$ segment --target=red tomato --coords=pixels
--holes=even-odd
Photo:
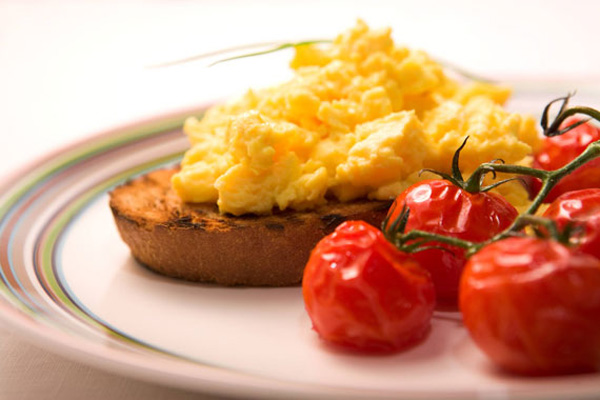
[[[562,195],[552,202],[543,215],[555,221],[559,229],[564,229],[566,225],[572,223],[579,226],[582,230],[578,236],[578,248],[582,251],[600,258],[600,189],[585,189],[569,192]]]
[[[405,231],[420,230],[475,242],[482,242],[503,231],[518,217],[518,211],[506,200],[500,196],[489,192],[472,194],[445,180],[436,179],[423,181],[412,186],[398,196],[389,218],[392,222],[398,217],[404,204],[409,208],[410,212]],[[438,302],[455,305],[457,301],[459,280],[466,261],[463,249],[444,244],[429,243],[428,245],[437,245],[449,250],[429,249],[412,254],[422,267],[430,272],[434,283]]]
[[[406,254],[401,252],[385,239],[381,231],[362,221],[350,221],[342,224],[331,234],[320,241],[312,252],[303,276],[303,294],[306,308],[315,329],[322,339],[346,347],[362,351],[387,352],[401,350],[420,341],[428,332],[435,302],[434,288],[428,273],[424,270]]]
[[[477,345],[498,365],[508,371],[525,374],[558,374],[600,369],[600,260],[588,254],[576,252],[555,241],[535,238],[509,238],[486,246],[468,260],[461,281],[459,303],[465,325]]]
[[[561,135],[544,138],[542,147],[534,156],[533,168],[551,171],[557,169],[567,164],[583,152],[589,144],[600,139],[600,129],[590,123],[585,123]],[[580,167],[564,178],[552,189],[544,202],[551,202],[562,194],[569,191],[587,188],[600,188],[600,159],[596,159]],[[531,179],[531,189],[533,195],[537,194],[541,186],[541,182],[537,179]],[[579,116],[566,119],[561,128],[566,127],[580,120]]]

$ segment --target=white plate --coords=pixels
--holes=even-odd
[[[21,173],[2,187],[0,202],[0,319],[30,339],[55,352],[120,373],[193,390],[240,397],[387,398],[404,399],[427,398],[591,398],[600,395],[600,374],[593,374],[546,378],[510,377],[494,369],[472,343],[463,327],[458,312],[436,312],[431,333],[421,345],[405,352],[389,356],[366,356],[333,351],[318,340],[304,311],[300,288],[228,288],[177,281],[151,273],[133,261],[117,234],[107,203],[107,193],[112,187],[148,170],[177,161],[188,143],[179,129],[184,116],[173,116],[105,133],[60,150]],[[519,92],[511,107],[527,111],[539,111],[550,98],[564,94],[538,88]],[[584,100],[599,100],[595,93]]]

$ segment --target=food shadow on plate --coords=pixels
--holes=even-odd
[[[115,276],[109,290],[116,293],[133,288],[139,288],[156,293],[167,293],[175,298],[185,300],[188,305],[200,302],[205,305],[206,294],[210,294],[225,304],[237,307],[263,307],[271,303],[285,304],[298,303],[290,300],[292,293],[300,295],[301,286],[273,287],[226,286],[211,283],[195,282],[162,275],[148,268],[130,256],[123,264]],[[203,300],[195,300],[195,298]]]

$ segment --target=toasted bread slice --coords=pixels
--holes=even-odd
[[[344,220],[361,219],[379,227],[391,203],[383,201],[361,201],[346,203],[330,203],[315,210],[303,212],[287,210],[264,216],[248,215],[239,217],[220,214],[215,204],[192,204],[182,202],[170,186],[170,179],[177,169],[163,169],[154,171],[114,189],[110,194],[110,204],[120,235],[138,261],[157,272],[169,276],[192,281],[212,282],[224,285],[269,286],[285,286],[297,284],[301,281],[304,267],[312,249],[320,239],[334,230]]]

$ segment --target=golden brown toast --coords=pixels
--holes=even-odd
[[[384,201],[359,201],[347,203],[329,203],[315,210],[303,212],[289,210],[276,212],[268,216],[247,215],[238,217],[220,214],[215,204],[192,204],[182,202],[171,188],[170,178],[178,169],[163,169],[151,172],[114,189],[110,194],[110,204],[120,235],[138,261],[155,271],[165,275],[193,281],[212,282],[225,285],[272,286],[285,286],[297,284],[301,281],[303,270],[312,249],[320,239],[334,230],[344,220],[361,219],[379,227],[391,202]]]

